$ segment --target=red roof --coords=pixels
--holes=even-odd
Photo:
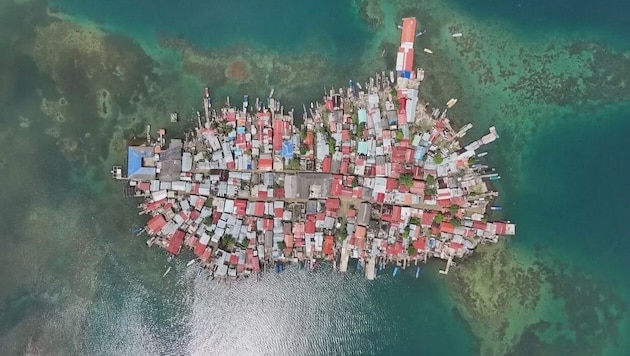
[[[424,211],[422,217],[422,225],[426,225],[428,226],[432,225],[433,222],[438,213],[433,211]]]
[[[247,200],[243,199],[238,199],[234,201],[235,211],[235,215],[242,217],[245,215],[247,208]]]
[[[255,201],[254,214],[256,216],[262,217],[264,215],[265,207],[265,203],[262,201],[257,201],[256,203]]]
[[[306,233],[310,234],[315,233],[315,221],[309,220],[305,222],[305,233]]]
[[[150,219],[147,223],[147,227],[149,231],[153,233],[157,233],[159,231],[165,226],[166,222],[164,218],[161,214],[159,214]]]
[[[324,240],[323,249],[324,254],[326,255],[330,255],[332,252],[334,241],[334,239],[332,235],[327,235]]]
[[[332,161],[332,157],[330,156],[325,156],[322,163],[322,172],[327,173],[329,173],[331,170]]]
[[[424,237],[420,237],[415,241],[413,243],[414,248],[418,251],[424,250],[426,246],[426,240]]]
[[[472,227],[476,229],[486,230],[485,229],[487,224],[484,222],[475,220],[473,223]]]
[[[450,247],[456,250],[458,250],[464,247],[463,244],[459,243],[451,242],[450,245]]]
[[[284,209],[280,208],[275,208],[274,210],[274,214],[276,218],[281,218],[283,217]]]
[[[494,222],[494,223],[496,227],[496,234],[501,235],[505,235],[506,231],[506,223],[502,222]]]
[[[196,242],[194,249],[194,254],[197,256],[202,256],[204,253],[207,246],[208,245],[202,244],[198,241]]]
[[[185,234],[183,231],[179,230],[178,229],[170,239],[168,243],[167,252],[176,255],[178,254],[180,250],[184,240]]]
[[[148,182],[142,182],[138,184],[138,189],[144,191],[148,191],[150,188],[150,183]]]
[[[273,162],[272,158],[259,158],[258,165],[258,169],[260,170],[267,171],[271,171],[273,168]]]
[[[451,223],[444,221],[443,220],[440,224],[440,231],[446,233],[454,233],[454,227]]]
[[[267,231],[269,231],[273,230],[273,219],[269,218],[265,219],[263,219],[263,229]]]
[[[395,243],[394,248],[394,255],[397,255],[403,252],[403,249],[402,242],[399,241]]]
[[[234,254],[232,254],[231,253],[229,262],[231,265],[235,265],[238,264],[239,259],[238,255]]]

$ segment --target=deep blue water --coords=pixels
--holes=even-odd
[[[554,31],[572,29],[619,32],[622,36],[630,34],[630,22],[628,18],[630,11],[630,2],[622,0],[604,0],[595,2],[583,0],[478,0],[474,1],[460,0],[449,0],[471,13],[482,18],[491,20],[498,19],[537,32],[540,27]]]

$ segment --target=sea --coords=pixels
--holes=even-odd
[[[0,333],[2,355],[630,355],[628,307],[630,288],[625,272],[630,269],[629,225],[624,221],[630,214],[628,139],[630,132],[630,3],[623,1],[543,0],[319,0],[150,1],[0,0]],[[393,70],[399,38],[397,24],[406,16],[415,16],[426,33],[417,37],[415,63],[428,74],[419,94],[429,106],[443,108],[451,97],[459,100],[447,113],[454,126],[475,125],[463,141],[472,142],[494,125],[500,137],[480,160],[502,176],[491,187],[500,192],[492,218],[516,222],[518,234],[481,247],[445,275],[438,274],[444,261],[429,261],[418,279],[412,267],[394,277],[390,266],[369,282],[354,268],[341,275],[325,264],[313,272],[291,268],[281,273],[229,283],[215,283],[185,264],[193,257],[187,252],[170,263],[162,250],[150,248],[130,231],[146,221],[137,211],[138,200],[124,198],[121,183],[110,178],[111,166],[124,163],[125,140],[164,126],[173,138],[192,126],[206,85],[218,106],[229,99],[238,105],[242,95],[265,98],[272,88],[287,110],[301,114],[302,104],[318,101],[326,90],[365,80],[376,72]],[[172,111],[180,113],[180,123],[168,122]]]

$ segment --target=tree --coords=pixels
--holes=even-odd
[[[329,139],[328,144],[329,148],[329,152],[331,155],[335,153],[335,148],[336,142],[333,138]]]
[[[284,241],[281,241],[277,242],[277,245],[278,249],[282,250],[286,249],[286,243]]]
[[[461,221],[459,219],[455,218],[450,220],[451,224],[455,227],[457,227],[461,226]]]
[[[438,152],[434,155],[433,160],[436,164],[441,164],[443,162],[443,158],[440,152]]]
[[[452,215],[456,215],[459,210],[459,206],[454,204],[450,206],[449,205],[449,210]]]
[[[395,137],[398,142],[402,141],[404,138],[404,133],[400,130],[398,130]]]
[[[299,159],[294,157],[294,158],[291,159],[289,163],[289,169],[292,170],[299,170],[300,168],[300,163]]]
[[[476,157],[472,156],[468,158],[468,163],[469,165],[473,165],[474,164],[476,159],[474,158]]]
[[[305,145],[301,145],[300,148],[300,154],[303,156],[307,154],[308,150],[306,146]]]
[[[444,215],[441,213],[439,213],[434,220],[434,221],[436,224],[440,224],[443,220],[444,219]]]
[[[435,177],[431,175],[428,175],[426,181],[427,184],[429,185],[433,185],[435,182]]]
[[[400,177],[400,183],[408,187],[412,187],[413,185],[413,176],[410,174],[402,174]]]
[[[358,180],[357,176],[354,176],[353,180],[352,181],[352,186],[353,188],[358,186]]]
[[[420,218],[416,217],[411,217],[409,221],[410,224],[414,225],[419,226],[421,225],[421,221]]]
[[[410,256],[414,256],[416,253],[417,252],[414,246],[410,244],[407,249],[407,254]]]
[[[359,123],[357,127],[357,134],[358,136],[362,136],[365,129],[365,123],[361,122],[363,123]]]

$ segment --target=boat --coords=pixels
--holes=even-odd
[[[426,30],[424,30],[419,32],[418,32],[415,37],[417,37],[421,36],[426,33]]]
[[[276,89],[272,88],[269,95],[269,98],[272,98],[273,95],[275,90]]]
[[[489,180],[492,181],[500,180],[501,178],[501,176],[492,176],[494,177],[490,177]]]
[[[390,82],[393,83],[394,83],[395,79],[394,72],[392,71],[390,71]]]
[[[399,24],[397,24],[397,28],[400,30],[404,29],[403,28],[403,26]]]
[[[477,157],[483,157],[489,153],[487,152],[482,152],[478,154]]]
[[[399,269],[398,267],[395,267],[393,271],[392,277],[393,276],[394,278],[397,274]]]
[[[171,270],[172,267],[170,265],[165,272],[162,277],[164,278]]]
[[[172,112],[170,115],[170,120],[173,124],[174,123],[178,122],[178,114],[176,112]]]
[[[502,207],[500,206],[492,206],[489,208],[493,211],[497,211],[502,210]]]
[[[418,75],[417,76],[419,81],[423,81],[425,76],[425,72],[421,67],[418,71]]]
[[[452,98],[446,103],[448,104],[446,104],[448,108],[450,108],[454,106],[457,102],[457,99],[453,98]]]
[[[244,95],[243,100],[243,107],[244,111],[248,106],[249,102],[249,97],[248,95]]]
[[[187,264],[187,268],[188,267],[192,266],[195,262],[195,259],[190,260]]]
[[[421,268],[419,265],[416,270],[416,278],[419,278],[419,276],[421,272]]]
[[[452,34],[452,37],[456,38],[461,37],[462,37],[463,34],[461,33],[456,33]]]
[[[210,94],[209,89],[207,86],[205,89],[205,98],[209,98]]]
[[[139,227],[134,227],[133,229],[132,227],[132,232],[134,235],[138,235],[144,231],[144,229]]]
[[[357,270],[361,270],[361,260],[359,260],[361,259],[357,260]]]
[[[362,87],[360,83],[357,83],[357,88],[358,86],[359,90],[362,90]]]
[[[200,266],[197,271],[196,276],[195,274],[195,278],[199,277],[200,273],[201,274],[203,270],[204,269]]]
[[[424,52],[429,53],[427,54],[432,54],[433,52],[433,51],[427,48],[424,48]]]
[[[349,80],[348,87],[352,89],[353,87],[353,81],[351,80]]]

